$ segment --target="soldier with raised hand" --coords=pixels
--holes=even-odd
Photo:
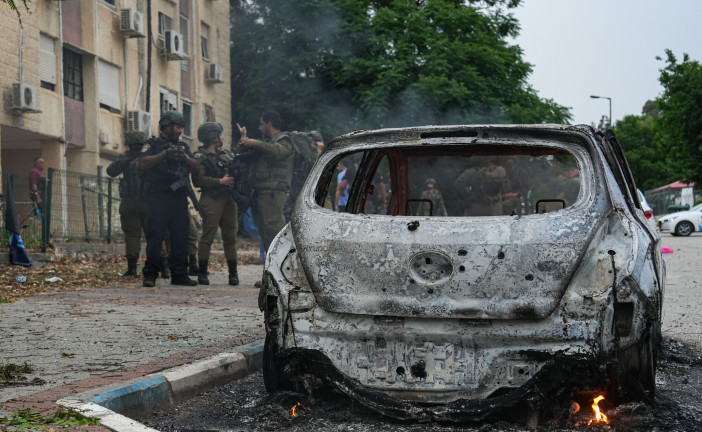
[[[235,179],[230,175],[235,154],[223,147],[223,129],[220,123],[214,122],[209,122],[201,125],[198,129],[198,139],[202,144],[195,153],[195,157],[199,165],[192,175],[194,185],[201,188],[200,204],[202,208],[202,233],[198,247],[198,273],[197,280],[199,284],[209,285],[208,272],[208,265],[212,241],[219,226],[221,230],[225,256],[228,265],[229,275],[228,281],[229,285],[239,285],[237,269],[237,257],[236,242],[238,226],[238,207],[233,195]]]
[[[144,144],[138,164],[142,172],[144,195],[149,205],[146,234],[147,242],[147,258],[143,270],[144,278],[143,287],[153,287],[160,268],[160,248],[167,231],[170,233],[170,253],[168,261],[171,273],[171,285],[197,285],[197,282],[187,276],[189,218],[188,209],[188,198],[190,190],[189,175],[191,170],[197,169],[199,164],[193,157],[187,145],[179,140],[185,124],[184,116],[176,111],[165,111],[159,120],[160,136],[151,138]]]
[[[266,112],[259,119],[259,129],[265,140],[257,140],[247,137],[246,128],[238,125],[241,136],[239,143],[240,147],[257,149],[260,154],[257,159],[253,181],[253,196],[254,202],[253,209],[254,217],[267,251],[276,234],[285,226],[284,208],[290,189],[293,167],[293,143],[289,135],[281,131],[281,118],[276,112]]]

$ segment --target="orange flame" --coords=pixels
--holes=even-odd
[[[296,409],[298,406],[302,406],[304,410],[304,405],[303,407],[299,401],[298,403],[291,408],[291,415],[292,417],[296,417]]]
[[[607,424],[609,423],[608,419],[606,415],[600,411],[600,409],[598,405],[601,400],[605,399],[604,395],[600,395],[593,400],[592,407],[595,414],[595,419],[588,422],[589,426],[593,421],[597,423],[603,423]]]

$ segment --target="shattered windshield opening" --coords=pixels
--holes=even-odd
[[[577,201],[580,190],[580,172],[576,158],[561,148],[505,146],[436,146],[432,147],[397,147],[357,152],[345,155],[326,168],[334,170],[326,196],[318,197],[318,204],[353,214],[399,215],[437,217],[524,215],[557,211],[568,207]]]

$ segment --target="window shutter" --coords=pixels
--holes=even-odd
[[[55,40],[40,33],[39,48],[40,49],[39,68],[40,80],[55,85],[57,76],[56,69],[57,69],[56,64]]]
[[[98,75],[99,97],[99,103],[103,104],[115,109],[120,110],[121,106],[121,101],[119,91],[120,76],[119,75],[119,68],[118,68],[100,60],[98,62]]]

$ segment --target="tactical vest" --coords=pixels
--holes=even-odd
[[[253,187],[255,191],[272,190],[288,193],[290,190],[294,159],[294,148],[291,140],[291,147],[293,151],[287,156],[281,159],[277,159],[273,156],[263,151],[258,160],[256,170],[253,181]],[[281,132],[272,138],[273,143],[285,138],[292,140],[289,136]]]
[[[140,200],[143,199],[141,185],[141,174],[139,169],[133,161],[125,168],[119,183],[119,189],[120,197],[124,199]]]
[[[165,192],[170,192],[182,189],[187,188],[186,184],[190,184],[188,176],[190,172],[188,166],[184,163],[175,163],[164,159],[152,167],[142,171],[142,181],[144,193]],[[146,154],[156,154],[168,148],[173,144],[161,137],[152,137],[146,142],[151,146],[151,150]],[[190,153],[185,144],[180,143],[188,153]]]
[[[218,149],[216,153],[210,153],[204,146],[200,146],[195,154],[195,158],[200,162],[203,167],[205,172],[205,176],[220,179],[230,172],[234,156],[231,152],[225,149]],[[216,197],[231,192],[232,188],[222,185],[218,185],[214,187],[208,187],[200,184],[202,192],[206,192],[211,194]]]

